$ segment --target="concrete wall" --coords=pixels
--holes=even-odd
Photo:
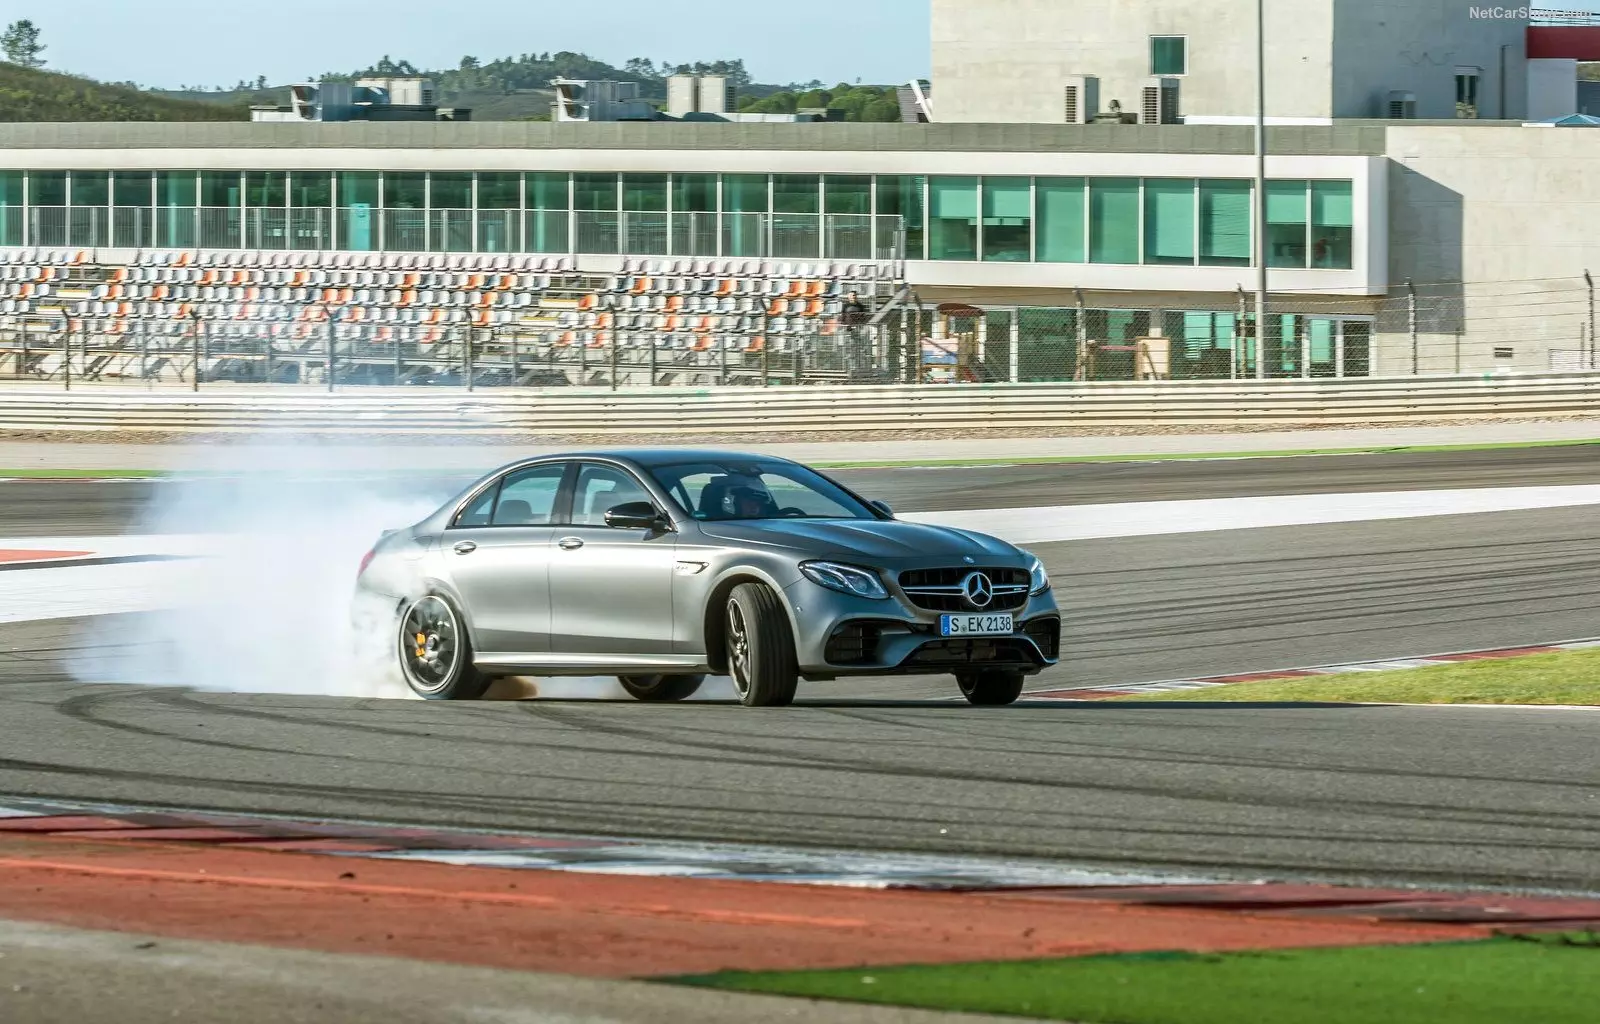
[[[1255,112],[1255,2],[1243,0],[932,0],[933,76],[936,120],[1059,123],[1062,119],[1062,84],[1071,74],[1100,76],[1102,107],[1119,98],[1124,110],[1137,110],[1141,86],[1149,74],[1149,36],[1187,35],[1190,67],[1181,84],[1181,113],[1205,118],[1249,116]],[[1455,118],[1455,68],[1478,67],[1480,118],[1522,118],[1525,98],[1524,20],[1471,18],[1461,0],[1300,0],[1266,4],[1268,117],[1274,118],[1383,117],[1391,89],[1416,93],[1418,118]],[[1506,65],[1506,110],[1500,109],[1502,47]]]
[[[1069,75],[1099,76],[1101,109],[1118,99],[1124,111],[1138,111],[1142,86],[1150,76],[1150,36],[1186,35],[1188,67],[1180,86],[1180,113],[1204,116],[1243,116],[1255,110],[1255,4],[1247,0],[932,0],[932,63],[935,119],[940,122],[1063,122],[1063,87]],[[1333,0],[1301,0],[1267,6],[1269,117],[1325,117],[1330,107]]]
[[[1401,317],[1408,278],[1417,286],[1423,372],[1444,372],[1453,368],[1457,333],[1468,368],[1549,369],[1553,353],[1577,351],[1588,314],[1588,290],[1583,277],[1586,268],[1600,275],[1600,173],[1600,130],[1580,128],[1462,127],[1395,127],[1389,129],[1390,283],[1395,319],[1386,326],[1387,361],[1409,365],[1409,338]],[[1510,358],[1494,355],[1495,348],[1513,350]]]
[[[1528,97],[1527,118],[1534,121],[1558,118],[1578,112],[1577,63],[1574,59],[1537,59],[1528,62]]]
[[[1456,0],[1338,0],[1334,18],[1334,117],[1385,117],[1387,96],[1391,89],[1415,94],[1417,119],[1456,118],[1455,76],[1458,68],[1479,68],[1478,116],[1485,119],[1522,118],[1525,111],[1525,19],[1469,17],[1469,6]],[[1502,50],[1505,64],[1505,111],[1500,110]]]

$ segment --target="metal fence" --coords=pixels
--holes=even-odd
[[[231,383],[402,384],[464,388],[522,386],[729,386],[780,383],[962,383],[1395,377],[1588,371],[1598,367],[1593,287],[1583,278],[1477,287],[1403,285],[1385,298],[1274,297],[1274,312],[1260,340],[1244,297],[1231,308],[1119,309],[1084,302],[1062,307],[982,308],[908,298],[871,323],[755,316],[736,333],[648,328],[651,317],[614,316],[598,329],[571,322],[473,327],[467,309],[444,308],[440,324],[429,329],[348,321],[339,306],[307,305],[272,321],[215,317],[202,313],[184,319],[49,315],[0,318],[0,380],[43,382],[67,387],[85,381],[198,386]]]

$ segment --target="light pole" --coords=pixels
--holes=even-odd
[[[1265,341],[1267,326],[1268,276],[1267,229],[1266,161],[1265,104],[1266,58],[1264,12],[1264,0],[1256,0],[1256,61],[1257,65],[1255,141],[1255,246],[1257,269],[1256,295],[1255,350],[1256,377],[1265,378]]]

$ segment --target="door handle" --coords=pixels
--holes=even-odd
[[[458,554],[464,555],[473,552],[478,547],[473,541],[463,541],[458,543],[454,547],[454,551]]]
[[[561,539],[557,542],[559,547],[565,550],[574,550],[582,547],[584,543],[582,539],[575,537],[566,537]]]

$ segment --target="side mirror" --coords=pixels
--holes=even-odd
[[[888,518],[893,519],[894,514],[891,508],[887,503],[877,500],[873,500],[869,502],[870,506],[881,513]]]
[[[605,512],[604,521],[608,527],[622,529],[651,529],[665,526],[665,517],[651,502],[639,501],[626,503],[615,506]]]

